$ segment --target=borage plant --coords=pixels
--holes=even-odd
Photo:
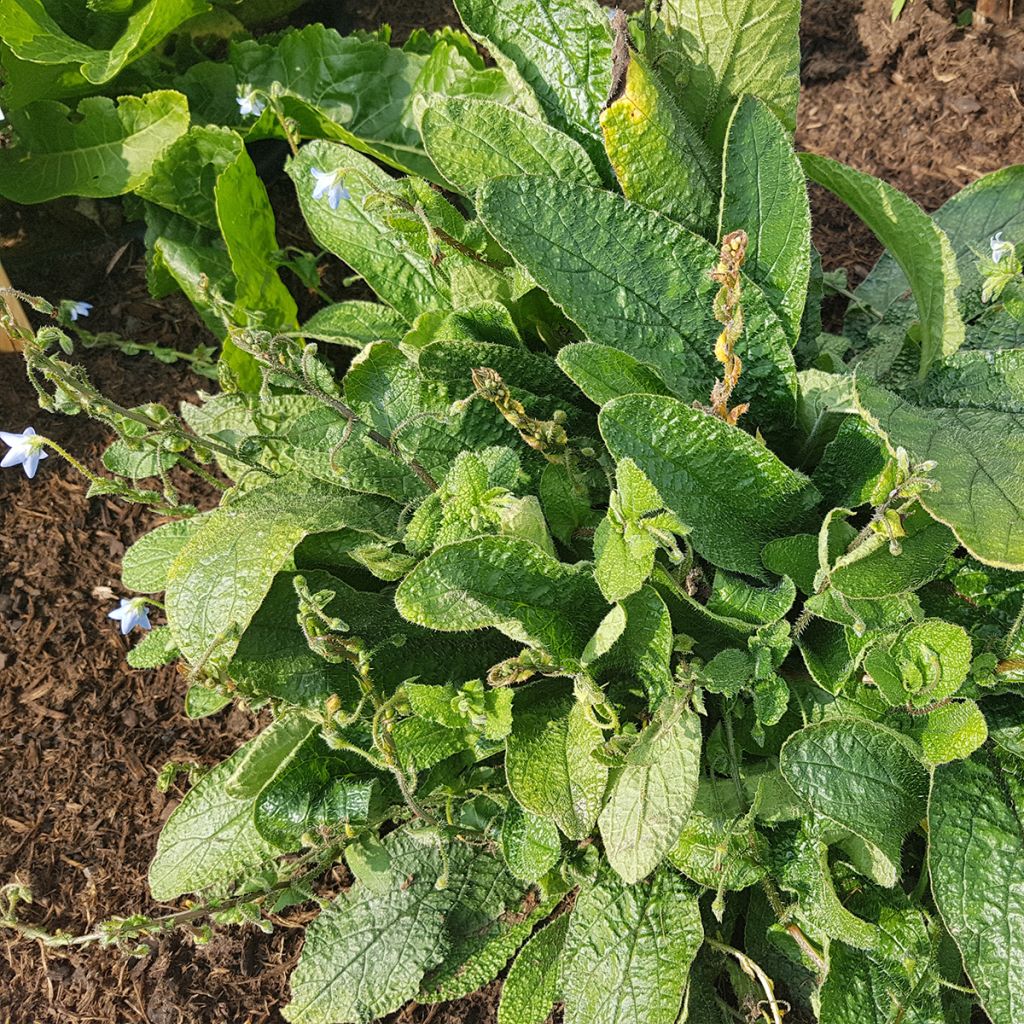
[[[446,193],[415,176],[395,177],[339,141],[309,141],[287,165],[311,234],[363,278],[381,300],[327,306],[298,332],[224,319],[226,336],[255,369],[254,383],[227,371],[224,392],[181,409],[118,407],[56,351],[61,332],[45,328],[27,347],[29,370],[47,406],[97,415],[121,434],[92,483],[180,516],[139,540],[124,557],[123,584],[143,596],[163,592],[166,617],[128,656],[135,666],[185,660],[190,715],[214,714],[233,700],[270,713],[272,724],[225,762],[199,777],[163,829],[149,879],[158,902],[199,894],[184,912],[108,922],[96,937],[122,943],[204,919],[257,922],[316,893],[317,879],[342,858],[354,881],[310,924],[285,1016],[294,1022],[368,1022],[404,1005],[462,997],[503,973],[500,1024],[541,1024],[558,1001],[569,1024],[771,1021],[966,1023],[979,1006],[995,1024],[1017,1024],[1024,1013],[1024,629],[1024,377],[1019,241],[1024,238],[1024,167],[978,180],[931,217],[890,186],[823,157],[794,154],[798,6],[664,2],[628,20],[580,0],[460,0],[462,18],[511,83],[511,101],[434,96],[418,118],[424,154]],[[889,250],[854,293],[842,335],[821,332],[822,272],[810,239],[808,177],[847,201]],[[229,484],[218,507],[198,514],[179,500],[169,470],[183,464]],[[353,350],[343,374],[311,338]],[[50,442],[21,434],[14,440],[24,464]],[[116,613],[125,628],[144,612],[138,597]],[[16,917],[12,889],[6,923],[38,936]]]

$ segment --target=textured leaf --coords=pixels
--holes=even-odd
[[[445,305],[445,290],[431,269],[428,259],[410,246],[404,236],[387,225],[379,209],[366,210],[363,202],[372,189],[386,189],[392,179],[376,165],[348,147],[318,140],[307,144],[286,168],[295,185],[303,215],[316,241],[339,257],[361,275],[380,298],[411,322],[420,312]],[[331,210],[326,200],[313,200],[313,168],[327,172],[344,169],[353,172],[344,179],[352,197],[340,203],[337,210]]]
[[[782,748],[779,765],[788,784],[817,814],[830,819],[868,843],[881,854],[883,876],[891,886],[896,881],[903,839],[924,815],[928,776],[899,734],[883,726],[860,719],[839,719],[808,726],[792,735]]]
[[[808,176],[833,193],[850,207],[891,253],[909,280],[918,308],[921,326],[920,377],[924,377],[934,363],[957,351],[964,341],[966,331],[957,306],[956,292],[960,280],[953,251],[946,235],[913,201],[891,186],[873,177],[821,156],[802,154],[800,159]]]
[[[717,287],[707,274],[719,257],[714,247],[677,223],[611,193],[552,179],[526,177],[494,180],[483,187],[479,200],[480,214],[489,230],[594,342],[618,348],[653,367],[666,384],[684,400],[706,402],[720,368],[713,356],[714,339],[721,331],[713,315],[713,300]],[[793,409],[796,381],[789,344],[782,326],[755,285],[747,281],[743,291],[745,331],[736,348],[745,368],[736,395],[754,399],[751,416],[761,421],[771,412],[783,418]]]
[[[342,895],[309,926],[300,961],[291,978],[292,1002],[283,1009],[285,1018],[298,1024],[357,1024],[383,1016],[417,995],[424,973],[442,962],[452,940],[447,926],[469,916],[481,923],[497,918],[506,907],[493,899],[499,897],[500,862],[486,854],[479,854],[459,842],[448,847],[445,859],[437,842],[419,841],[400,830],[385,841],[393,875],[404,883],[378,893],[359,883]]]
[[[515,877],[531,882],[538,881],[557,863],[561,855],[561,841],[557,828],[549,819],[535,815],[512,802],[506,812],[501,831],[502,852],[509,869]]]
[[[562,959],[561,983],[566,1024],[673,1024],[678,1017],[691,963],[704,938],[697,901],[687,883],[672,868],[662,867],[649,880],[630,886],[606,870],[595,884],[582,888],[572,911]]]
[[[938,708],[928,714],[920,738],[925,762],[930,765],[937,765],[967,758],[984,743],[988,736],[986,720],[977,703],[971,699]]]
[[[556,357],[559,367],[569,376],[591,401],[602,406],[614,398],[633,393],[668,395],[669,391],[653,368],[620,349],[590,342],[581,342],[561,347]]]
[[[598,821],[608,861],[625,882],[634,883],[648,875],[675,844],[690,814],[697,791],[701,749],[701,725],[695,713],[666,700],[627,756],[626,763],[613,779],[607,799]]]
[[[380,39],[364,34],[342,36],[334,29],[315,24],[286,31],[274,41],[247,40],[232,46],[230,58],[241,88],[259,90],[276,98],[285,116],[294,120],[302,137],[333,139],[401,170],[432,178],[438,177],[425,153],[418,121],[424,107],[434,96],[476,96],[503,101],[511,96],[502,72],[485,68],[477,53],[457,43],[455,33],[421,34],[422,47],[392,48]],[[277,119],[268,111],[249,131],[255,136],[281,134]]]
[[[181,656],[168,626],[157,626],[145,634],[126,655],[126,661],[131,667],[141,669],[153,668],[170,663]]]
[[[928,477],[938,481],[942,488],[924,491],[919,500],[932,516],[951,528],[959,540],[974,556],[987,563],[1013,569],[1024,569],[1024,475],[1019,471],[1024,462],[1024,414],[1011,414],[982,409],[944,407],[927,408],[913,404],[883,389],[859,380],[857,387],[857,401],[869,423],[885,438],[890,448],[904,447],[915,461],[934,460],[937,465]]]
[[[582,839],[589,835],[597,819],[604,795],[608,773],[607,768],[592,757],[592,753],[602,741],[602,732],[588,718],[568,687],[561,683],[545,680],[517,691],[512,732],[506,742],[506,771],[509,789],[523,807],[537,815],[554,820],[570,839]]]
[[[510,969],[502,986],[497,1018],[498,1024],[543,1024],[548,1018],[559,993],[559,979],[560,959],[569,923],[569,914],[564,914],[540,930],[525,944]]]
[[[631,52],[621,92],[600,114],[607,154],[626,198],[663,213],[699,234],[709,237],[714,234],[719,194],[716,162],[693,126],[682,113],[669,92],[657,76],[637,54]]]
[[[214,511],[181,550],[170,567],[167,583],[166,604],[169,623],[186,658],[197,660],[233,626],[244,630],[264,599],[276,574],[305,535],[349,526],[381,539],[388,539],[397,524],[397,506],[369,495],[355,495],[319,482],[282,477],[267,486],[248,492],[237,500]]]
[[[543,646],[561,664],[576,663],[608,608],[601,597],[589,565],[570,566],[558,561],[528,541],[509,537],[486,537],[442,547],[418,565],[399,586],[394,599],[400,613],[411,621],[443,632],[459,632],[494,627],[516,641]]]
[[[489,50],[508,77],[519,77],[533,94],[550,123],[579,141],[602,169],[606,162],[599,135],[599,114],[607,98],[611,80],[612,39],[606,15],[593,0],[509,0],[498,5],[490,0],[457,0],[457,10],[468,31]]]
[[[95,48],[67,34],[50,14],[43,0],[7,0],[0,9],[0,39],[23,61],[47,65],[77,64],[84,79],[95,86],[115,77],[126,65],[142,56],[186,20],[210,9],[205,0],[150,0],[140,6],[125,22],[120,35],[108,46]]]
[[[337,343],[356,349],[380,340],[398,342],[407,330],[408,324],[396,311],[382,304],[355,300],[351,300],[326,306],[319,310],[303,325],[302,332],[305,337]]]
[[[629,456],[653,483],[671,511],[690,529],[693,546],[716,565],[758,577],[764,576],[759,554],[769,540],[795,532],[820,496],[806,478],[785,466],[763,445],[739,429],[674,399],[636,394],[612,401],[601,411],[600,426],[605,441],[617,461]]]
[[[891,554],[887,533],[875,533],[851,552],[837,560],[830,574],[831,584],[848,597],[855,598],[884,597],[917,590],[940,574],[948,557],[957,547],[957,540],[948,528],[918,508],[905,518],[904,525],[907,535],[900,539],[900,554]]]
[[[1024,879],[1019,868],[1024,860],[1024,821],[1021,814],[1021,784],[1000,769],[993,760],[982,757],[936,767],[928,807],[929,861],[934,898],[944,921],[963,955],[964,965],[992,1024],[1014,1024],[1024,1016]]]
[[[214,197],[217,220],[226,245],[236,283],[235,296],[236,316],[242,325],[249,324],[271,331],[293,331],[297,329],[297,308],[294,300],[282,281],[272,259],[278,251],[274,213],[266,190],[247,152],[243,149],[234,161],[224,168],[216,182]]]
[[[153,898],[159,901],[169,901],[181,895],[244,878],[280,852],[262,838],[256,828],[253,816],[254,797],[234,798],[227,793],[226,782],[250,748],[248,744],[202,777],[168,819],[158,839],[157,850],[149,869],[149,884]]]
[[[523,174],[549,176],[599,186],[600,181],[585,150],[570,137],[510,107],[484,100],[459,98],[443,100],[427,108],[422,118],[422,130],[427,151],[441,175],[463,194],[472,195],[481,184],[495,177]]]
[[[158,91],[139,96],[124,96],[116,103],[107,97],[93,97],[81,100],[74,120],[68,107],[53,101],[39,101],[9,115],[17,143],[0,151],[0,195],[22,204],[37,203],[67,195],[110,197],[129,192],[147,179],[156,160],[188,128],[189,116],[186,97],[174,91]]]
[[[729,124],[725,156],[719,237],[739,229],[746,230],[749,242],[744,266],[747,274],[759,285],[795,345],[799,335],[810,278],[811,218],[804,174],[785,128],[765,105],[748,94],[737,105]]]
[[[190,518],[164,524],[145,534],[133,543],[124,554],[122,562],[122,582],[127,589],[147,593],[154,593],[164,590],[169,569],[174,559],[184,545],[200,528],[207,517],[202,514]]]
[[[790,131],[794,130],[799,89],[799,30],[800,8],[798,0],[782,0],[765,8],[749,0],[664,0],[659,16],[671,39],[672,47],[679,49],[679,59],[686,76],[678,94],[683,108],[713,152],[721,152],[729,118],[737,99],[747,93],[764,102]]]

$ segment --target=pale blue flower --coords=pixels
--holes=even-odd
[[[82,301],[70,302],[67,310],[71,320],[75,321],[80,317],[87,317],[91,312],[93,305],[87,302]]]
[[[122,635],[126,635],[138,626],[144,630],[152,629],[146,604],[145,598],[121,598],[119,608],[108,614],[108,618],[120,621],[120,628]]]
[[[997,232],[990,240],[991,253],[993,262],[997,264],[1001,261],[1004,256],[1013,254],[1015,248],[1013,244],[1002,239],[1002,232]]]
[[[267,104],[265,100],[258,95],[253,89],[237,97],[236,100],[241,115],[259,117],[266,108]]]
[[[347,200],[351,198],[350,192],[343,183],[341,171],[326,172],[316,168],[311,168],[311,173],[315,180],[315,184],[312,196],[314,200],[318,200],[326,196],[332,210],[336,210],[342,200]]]
[[[19,465],[23,467],[26,476],[31,479],[35,476],[40,460],[47,458],[49,454],[43,449],[44,439],[36,435],[34,430],[30,425],[20,434],[5,432],[0,431],[0,439],[8,446],[9,450],[0,461],[0,467],[7,468]]]

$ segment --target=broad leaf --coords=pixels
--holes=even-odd
[[[169,623],[184,654],[193,661],[203,656],[215,644],[231,649],[228,633],[233,628],[244,630],[264,599],[275,576],[301,540],[309,534],[351,527],[383,540],[390,537],[397,524],[397,506],[369,495],[357,495],[313,481],[282,477],[267,486],[252,491],[213,512],[177,555],[168,574],[166,601]]]
[[[932,460],[937,464],[929,475],[942,486],[923,491],[919,500],[933,517],[951,528],[960,542],[982,562],[1013,569],[1024,569],[1024,475],[1019,471],[1024,462],[1024,413],[1010,413],[981,408],[937,407],[916,405],[883,389],[859,380],[857,387],[857,401],[869,423],[884,437],[890,448],[904,447],[915,462]]]
[[[517,803],[512,803],[506,812],[501,831],[501,846],[505,861],[514,876],[529,882],[538,881],[557,863],[561,855],[561,841],[557,828],[550,819],[538,816],[524,809]]]
[[[628,886],[612,872],[604,871],[596,883],[582,888],[572,911],[562,959],[561,982],[566,1024],[674,1024],[679,1014],[690,966],[704,938],[697,900],[688,883],[670,868],[663,866],[649,880]]]
[[[928,780],[926,770],[911,752],[909,742],[889,728],[859,719],[839,719],[808,726],[792,735],[781,750],[780,767],[789,786],[819,815],[830,819],[871,845],[879,853],[879,881],[893,886],[898,875],[902,840],[924,815]]]
[[[633,393],[667,395],[671,393],[653,368],[618,348],[591,342],[581,342],[561,347],[556,357],[559,366],[595,405],[603,405],[614,398]]]
[[[612,70],[612,39],[606,15],[593,0],[509,0],[498,5],[490,0],[457,0],[458,12],[468,31],[489,50],[506,74],[524,82],[551,124],[573,137],[585,147],[600,169],[607,165],[599,135],[599,114],[608,96]]]
[[[780,0],[764,8],[748,0],[667,0],[660,6],[660,20],[670,38],[670,70],[679,65],[681,83],[677,93],[684,110],[714,152],[721,152],[733,106],[745,93],[756,97],[768,106],[790,132],[795,128],[800,66],[799,32],[800,0]]]
[[[252,746],[248,744],[202,777],[171,815],[160,834],[154,859],[149,868],[149,884],[153,898],[159,901],[169,901],[185,893],[197,892],[208,887],[243,879],[281,852],[264,840],[256,828],[254,817],[255,798],[251,796],[236,798],[227,793],[226,783]]]
[[[909,280],[918,308],[921,326],[920,378],[924,378],[933,364],[957,351],[964,342],[965,330],[955,295],[960,280],[953,251],[945,234],[921,208],[901,192],[878,179],[821,156],[803,153],[800,159],[808,177],[832,192],[852,209],[891,253]]]
[[[993,758],[982,757],[936,767],[928,806],[929,858],[933,894],[943,919],[960,950],[968,974],[981,999],[982,1006],[993,1024],[1016,1024],[1024,1015],[1024,879],[1019,868],[1024,861],[1024,821],[1021,810],[1024,793],[1014,775],[1004,772]]]
[[[568,687],[555,681],[543,680],[517,692],[512,731],[506,742],[506,773],[510,791],[522,806],[536,815],[554,820],[570,839],[582,839],[589,835],[597,819],[603,800],[608,774],[608,769],[591,755],[603,739],[601,731],[589,718]]]
[[[716,248],[677,223],[611,193],[552,179],[524,177],[491,181],[480,192],[480,214],[489,230],[586,332],[589,340],[618,348],[653,367],[668,386],[684,400],[706,402],[720,369],[713,356],[714,340],[722,329],[712,314],[716,286],[707,273],[718,261]],[[772,413],[784,419],[793,407],[797,383],[786,332],[756,286],[747,281],[743,290],[745,332],[737,347],[745,368],[736,394],[753,399],[752,417],[761,422]]]
[[[540,930],[523,946],[503,983],[497,1017],[498,1024],[544,1024],[550,1015],[553,1006],[559,995],[560,959],[569,923],[569,914],[564,914]]]
[[[793,345],[798,339],[810,279],[811,219],[804,173],[794,153],[788,133],[769,108],[750,95],[740,100],[730,120],[725,155],[719,237],[743,228],[749,237],[744,270],[759,285],[786,329]]]
[[[719,189],[716,162],[692,124],[688,121],[654,71],[635,53],[631,53],[620,92],[602,112],[601,121],[607,151],[618,181],[626,198],[663,213],[704,237],[713,237],[716,225]]]
[[[174,91],[158,91],[138,97],[124,96],[116,103],[107,97],[92,97],[80,101],[75,118],[69,108],[55,101],[39,101],[9,115],[17,140],[13,146],[0,150],[0,195],[22,204],[37,203],[67,195],[110,197],[130,191],[146,181],[156,160],[188,128],[189,116],[186,97]]]
[[[401,315],[391,308],[382,304],[355,300],[351,300],[326,306],[317,311],[301,328],[304,337],[340,344],[356,349],[380,340],[386,340],[398,343],[408,328],[408,324]]]
[[[424,142],[432,161],[442,176],[463,194],[472,195],[480,185],[495,177],[524,174],[545,175],[592,185],[600,184],[592,162],[584,149],[570,137],[510,107],[479,99],[458,98],[440,101],[427,108],[422,119]]]
[[[154,594],[165,589],[168,572],[174,559],[185,544],[198,530],[206,519],[205,513],[190,518],[164,524],[145,534],[135,541],[125,553],[122,560],[122,582],[127,589]]]
[[[675,399],[635,394],[612,401],[601,411],[600,428],[606,443],[616,459],[631,458],[654,485],[670,510],[690,529],[693,546],[716,565],[762,578],[761,550],[769,540],[795,532],[820,497],[807,479],[784,465],[767,448],[741,430]]]
[[[542,646],[563,666],[577,663],[607,608],[588,565],[570,566],[553,558],[528,541],[509,537],[485,537],[442,547],[418,565],[399,586],[394,599],[400,613],[411,621],[444,632],[459,632],[494,627],[516,641]]]
[[[632,884],[649,874],[676,842],[690,814],[697,791],[701,749],[701,729],[699,716],[682,706],[665,700],[650,725],[642,732],[626,758],[626,763],[613,778],[608,797],[599,819],[599,825],[608,861],[625,882]]]
[[[286,168],[295,185],[303,215],[315,239],[359,273],[382,300],[411,322],[420,312],[445,305],[446,289],[431,268],[428,259],[410,245],[406,238],[387,224],[380,209],[365,210],[364,201],[374,190],[386,189],[392,179],[373,163],[348,147],[318,140],[307,144]],[[346,171],[345,182],[352,198],[341,202],[336,210],[331,210],[326,199],[314,200],[312,194],[315,183],[313,169],[325,172]]]

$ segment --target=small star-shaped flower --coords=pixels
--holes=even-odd
[[[312,196],[314,200],[318,200],[326,196],[332,210],[336,210],[342,200],[347,200],[351,198],[350,192],[344,184],[341,171],[326,172],[316,168],[311,168],[311,173],[315,180],[315,184]]]
[[[236,101],[241,115],[259,117],[266,108],[267,104],[265,100],[258,95],[254,90],[251,90],[236,97]]]
[[[1001,261],[1004,256],[1012,254],[1015,248],[1013,244],[1002,239],[1002,232],[999,232],[990,238],[991,253],[993,262],[997,264]]]
[[[70,302],[67,310],[71,320],[75,321],[80,317],[87,317],[91,312],[93,305],[87,302],[82,301]]]
[[[108,618],[120,621],[120,630],[122,635],[126,635],[138,626],[144,630],[152,629],[146,604],[145,598],[121,598],[119,607],[108,614]]]
[[[35,434],[33,427],[29,426],[20,434],[5,432],[0,431],[0,439],[8,446],[9,450],[0,461],[0,467],[7,468],[19,465],[23,467],[26,476],[31,479],[35,476],[40,460],[47,458],[49,454],[43,449],[44,439]]]

